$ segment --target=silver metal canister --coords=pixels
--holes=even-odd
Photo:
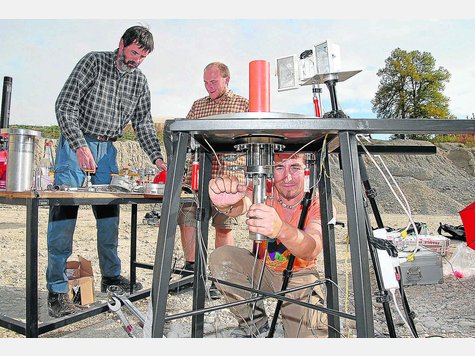
[[[32,187],[33,180],[34,162],[35,138],[41,136],[41,132],[27,129],[9,128],[1,129],[1,133],[8,134],[8,154],[7,163],[6,186],[6,190],[15,192],[30,191]]]
[[[165,184],[161,183],[146,183],[142,186],[144,186],[144,194],[149,195],[162,195],[164,194],[164,190]]]

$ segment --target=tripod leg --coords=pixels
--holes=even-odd
[[[367,197],[370,203],[378,228],[384,228],[381,216],[375,200],[375,191],[371,187],[365,165],[360,154],[359,159],[360,172]],[[406,318],[414,336],[417,337],[417,333],[413,319],[413,314],[410,310],[403,288],[401,280],[399,280],[399,287]],[[394,326],[390,312],[390,310],[386,311],[386,306],[387,302],[383,303],[384,309],[389,331],[392,338],[395,337],[395,331],[393,336],[391,330],[394,330]],[[378,280],[378,274],[376,270],[380,272],[379,267],[379,263],[375,267],[375,260],[373,254],[377,260],[377,254],[374,253],[374,248],[369,243],[373,263],[376,275]],[[368,238],[372,234],[368,216],[367,217]],[[382,291],[382,287],[379,280],[378,285],[379,290]],[[387,291],[383,292],[387,295]],[[398,272],[400,273],[400,267]]]
[[[391,297],[387,291],[383,287],[381,276],[381,272],[380,268],[379,259],[374,246],[370,243],[369,238],[372,234],[371,227],[368,215],[366,211],[366,222],[368,241],[369,250],[374,270],[379,293],[375,301],[382,303],[387,324],[390,337],[393,338],[397,338],[396,334],[393,320],[389,303]]]

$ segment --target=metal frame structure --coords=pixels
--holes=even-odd
[[[26,205],[26,240],[25,255],[26,261],[25,314],[25,322],[14,319],[5,315],[0,316],[0,326],[26,336],[35,338],[42,334],[105,312],[109,310],[107,304],[103,304],[89,308],[84,311],[48,322],[39,323],[38,312],[38,210],[40,206],[63,205],[103,205],[116,204],[120,205],[127,204],[131,205],[130,260],[130,278],[132,286],[136,281],[136,268],[153,269],[153,266],[137,261],[137,212],[138,204],[154,204],[162,202],[162,196],[146,196],[142,194],[124,193],[104,193],[32,191],[16,192],[0,191],[0,204],[13,205]],[[150,293],[150,288],[130,295],[129,300],[134,301],[148,297]]]
[[[301,151],[316,152],[318,157],[326,136],[326,153],[339,152],[343,175],[350,245],[357,337],[362,338],[374,337],[374,329],[369,272],[367,240],[365,220],[366,212],[364,206],[356,134],[393,134],[397,133],[422,134],[475,133],[475,121],[465,120],[409,119],[402,120],[318,118],[292,114],[265,112],[251,112],[246,113],[218,115],[196,120],[177,119],[171,120],[170,129],[173,147],[172,159],[168,166],[168,173],[164,195],[170,199],[165,199],[162,205],[162,219],[158,235],[151,296],[153,310],[152,337],[163,337],[165,320],[171,320],[166,315],[168,284],[171,273],[172,257],[176,231],[179,200],[188,144],[192,136],[202,147],[200,158],[200,186],[199,195],[201,211],[198,212],[203,244],[207,245],[209,216],[204,216],[208,210],[209,202],[207,187],[211,173],[211,151],[220,152],[234,152],[236,142],[247,138],[268,137],[282,140],[286,151]],[[327,224],[331,213],[331,203],[330,178],[319,181],[319,190],[322,220],[323,231],[325,276],[336,281],[336,261],[333,226]],[[203,337],[204,282],[202,276],[205,271],[198,269],[195,273],[193,296],[193,304],[192,337]],[[339,311],[337,289],[329,289],[327,300],[327,307]],[[329,325],[339,331],[338,313],[330,313]],[[338,337],[338,333],[330,331],[329,337]],[[324,165],[328,168],[328,157],[324,155]]]

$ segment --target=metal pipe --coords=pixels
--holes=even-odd
[[[253,204],[265,203],[266,199],[266,184],[268,178],[273,178],[273,162],[274,152],[282,150],[284,146],[280,144],[276,144],[271,142],[264,142],[269,140],[263,137],[255,138],[248,138],[249,143],[239,144],[234,148],[239,151],[246,151],[246,174],[248,178],[252,179],[253,187]],[[249,233],[250,239],[257,241],[263,241],[267,240],[267,236],[260,234],[251,232]]]
[[[5,76],[4,79],[3,85],[2,100],[1,110],[0,123],[0,128],[8,128],[9,126],[10,108],[11,103],[12,81],[12,77]]]
[[[253,204],[265,203],[266,189],[266,178],[267,178],[265,174],[254,174],[252,178],[253,184]],[[249,232],[249,235],[252,240],[259,241],[264,241],[268,239],[265,235],[257,233]]]

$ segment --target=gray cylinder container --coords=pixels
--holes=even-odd
[[[8,152],[7,163],[6,186],[6,190],[14,192],[30,191],[33,184],[34,158],[35,144],[35,138],[41,136],[41,132],[25,129],[7,128],[0,132],[8,134]]]

